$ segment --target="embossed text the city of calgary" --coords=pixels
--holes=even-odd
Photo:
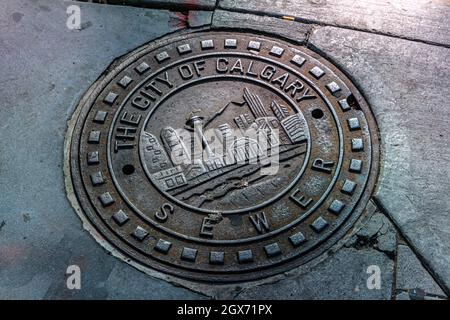
[[[317,98],[315,92],[306,86],[303,81],[283,68],[264,61],[259,61],[254,58],[250,59],[245,58],[223,57],[201,59],[182,64],[153,75],[131,96],[130,104],[137,112],[124,112],[119,119],[120,126],[115,129],[114,138],[115,136],[114,149],[116,152],[122,149],[127,149],[134,148],[136,144],[138,132],[137,128],[140,124],[143,118],[141,112],[146,111],[154,107],[168,93],[185,82],[218,76],[236,77],[236,81],[240,78],[257,79],[273,86],[289,94],[293,101],[300,105],[303,101]],[[214,91],[210,92],[213,96]]]

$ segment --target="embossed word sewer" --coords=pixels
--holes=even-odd
[[[215,282],[245,281],[269,276],[305,263],[327,250],[346,233],[362,212],[374,188],[378,170],[378,138],[377,127],[368,105],[356,88],[336,67],[314,52],[281,40],[255,34],[217,31],[172,36],[144,46],[115,63],[89,90],[78,107],[71,134],[69,155],[70,177],[83,220],[91,226],[96,240],[141,269],[155,270],[184,278]]]

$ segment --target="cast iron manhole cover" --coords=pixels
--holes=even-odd
[[[250,280],[274,274],[304,263],[323,252],[346,232],[362,211],[374,187],[378,164],[378,143],[377,128],[368,106],[351,82],[331,64],[307,49],[265,36],[242,33],[218,32],[201,32],[165,39],[140,48],[117,63],[89,90],[79,107],[71,136],[69,160],[73,187],[84,217],[96,229],[96,239],[135,264],[186,278],[218,282]]]

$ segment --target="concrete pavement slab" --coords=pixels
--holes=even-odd
[[[437,295],[445,298],[445,294],[439,286],[429,274],[417,258],[412,250],[407,246],[403,245],[399,245],[398,252],[396,274],[396,288],[399,290],[409,290],[418,288],[422,290],[427,294]]]
[[[0,222],[2,226],[0,230],[0,298],[105,298],[115,295],[114,277],[108,278],[118,260],[106,253],[82,227],[80,222],[66,198],[62,170],[64,140],[67,122],[82,95],[114,59],[151,40],[184,26],[176,13],[165,11],[47,0],[29,1],[0,1],[0,67],[2,71],[0,121]],[[65,286],[67,264],[78,262],[87,266],[82,271],[86,289],[77,293],[69,292]],[[170,290],[183,291],[162,281],[149,277],[134,284],[137,293],[166,286],[159,294],[160,298],[173,296]],[[67,15],[66,10],[71,3],[81,7],[81,30],[69,30],[66,26]],[[126,266],[132,274],[138,272],[130,266]],[[199,296],[185,291],[186,296],[195,297]]]
[[[344,0],[278,0],[274,1],[268,0],[259,1],[249,0],[219,0],[219,7],[226,10],[276,16],[280,17],[285,16],[294,17],[297,21],[325,25],[330,25],[411,39],[415,39],[429,43],[450,46],[450,3],[446,0],[421,0],[411,1],[407,0],[395,1],[383,0],[379,1],[367,0],[360,1]]]
[[[349,74],[365,95],[377,119],[381,135],[383,148],[383,167],[376,199],[392,218],[410,244],[414,247],[424,263],[448,292],[450,285],[450,237],[450,199],[447,194],[450,189],[450,172],[448,167],[450,151],[450,110],[447,99],[450,94],[450,50],[446,48],[372,34],[331,27],[319,27],[312,33],[309,45],[322,53]]]

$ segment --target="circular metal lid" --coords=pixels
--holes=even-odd
[[[217,282],[252,280],[282,272],[306,262],[322,253],[340,238],[358,218],[373,190],[378,169],[378,139],[376,123],[367,104],[355,87],[336,67],[308,49],[265,36],[255,34],[217,31],[195,33],[163,39],[138,49],[121,60],[94,84],[80,103],[74,128],[71,134],[69,158],[72,184],[83,215],[109,245],[134,263],[185,278]]]

